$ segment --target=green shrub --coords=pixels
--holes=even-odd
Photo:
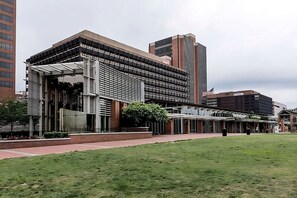
[[[148,103],[136,102],[132,102],[134,103],[130,103],[127,107],[122,110],[122,122],[124,126],[134,127],[145,126],[146,121],[147,122],[165,122],[168,120],[168,116],[167,111],[157,104]]]
[[[44,134],[44,138],[67,138],[69,133],[65,132],[45,132]]]

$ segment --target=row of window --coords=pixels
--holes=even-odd
[[[5,62],[0,61],[0,68],[3,68],[10,69],[14,66],[12,65],[14,64]]]
[[[180,74],[169,70],[169,65],[167,69],[160,68],[153,65],[147,64],[143,62],[132,59],[127,57],[121,56],[118,55],[110,52],[99,49],[99,52],[106,54],[109,57],[107,58],[112,58],[113,56],[116,60],[114,61],[124,61],[126,65],[127,64],[131,65],[131,66],[140,68],[143,71],[151,71],[175,78],[181,80],[186,80],[186,76]]]
[[[11,32],[13,32],[13,27],[5,24],[0,23],[0,28],[1,30],[5,30]]]
[[[124,72],[133,73],[139,76],[143,76],[148,77],[152,79],[155,79],[159,81],[163,81],[167,83],[169,82],[170,83],[179,85],[183,86],[187,86],[187,82],[185,81],[180,80],[157,73],[154,73],[150,71],[144,70],[128,65],[124,64],[120,64],[120,63],[103,59],[103,62],[106,64],[110,65],[114,65],[115,69],[120,70]]]
[[[133,58],[129,58],[129,60],[142,66],[144,66],[143,69],[152,70],[158,69],[159,70],[163,70],[167,72],[168,73],[169,71],[176,75],[179,74],[181,74],[182,76],[187,72],[179,70],[173,67],[167,66],[168,65],[164,66],[163,64],[159,65],[155,65],[147,63],[146,63],[143,61],[137,60]],[[112,49],[105,49],[110,47],[104,47],[104,45],[98,44],[98,46],[91,46],[87,44],[84,44],[84,42],[79,45],[83,48],[85,48],[92,51],[97,52],[103,53],[111,57],[120,58],[126,58],[130,57],[127,55],[130,53],[126,53],[122,52],[122,54],[118,54]],[[134,56],[136,55],[132,55],[130,56]],[[149,68],[146,68],[147,67]]]
[[[2,58],[12,60],[13,59],[13,55],[11,54],[6,53],[2,52],[0,52],[0,58]]]
[[[0,71],[0,77],[3,78],[13,78],[13,73],[11,72]]]
[[[10,35],[0,32],[0,39],[9,40],[9,41],[13,41],[13,37],[14,36]]]
[[[0,0],[0,1],[5,2],[10,4],[14,4],[14,0]]]
[[[0,87],[9,87],[9,88],[13,87],[13,82],[5,81],[0,81]]]
[[[12,45],[1,42],[0,43],[0,48],[7,50],[13,51],[11,50],[13,50],[13,46]]]
[[[8,22],[13,22],[13,18],[9,16],[2,14],[0,14],[0,19]]]
[[[8,13],[13,13],[13,9],[10,7],[4,5],[0,5],[0,10]]]

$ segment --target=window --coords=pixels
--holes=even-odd
[[[4,5],[0,5],[0,10],[10,13],[13,13],[13,9],[10,7]]]
[[[13,46],[12,45],[1,42],[0,43],[0,48],[7,50],[13,51],[11,50],[13,50]]]
[[[9,16],[2,14],[0,14],[0,19],[8,22],[13,22],[13,18]]]
[[[0,87],[13,87],[13,82],[4,81],[0,81]]]
[[[0,61],[0,67],[2,68],[11,69],[13,67],[12,63],[9,63]]]
[[[0,32],[0,38],[6,40],[13,41],[13,37],[14,36],[10,35]]]
[[[13,27],[5,24],[0,23],[0,29],[5,30],[11,32],[13,32]]]
[[[0,77],[5,78],[13,78],[13,73],[11,72],[0,71]]]
[[[13,55],[11,54],[6,53],[2,52],[0,52],[0,58],[8,59],[12,60],[13,59]]]
[[[0,0],[0,1],[5,2],[9,4],[14,4],[14,1],[12,0]]]

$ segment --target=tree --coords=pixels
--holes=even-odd
[[[27,105],[23,102],[21,102],[15,99],[5,99],[0,101],[0,124],[1,126],[10,125],[11,135],[12,135],[13,128],[16,124],[20,123],[23,124],[28,123],[27,109]]]
[[[167,111],[160,106],[161,105],[153,104],[149,104],[138,102],[133,102],[123,109],[122,114],[123,121],[126,126],[133,126],[137,127],[141,126],[145,126],[145,123],[150,122],[166,122],[168,119]]]

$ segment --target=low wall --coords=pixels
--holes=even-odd
[[[70,138],[60,138],[58,139],[37,139],[19,140],[8,140],[0,141],[0,149],[9,149],[18,148],[35,147],[48,146],[61,145],[70,144]]]
[[[117,132],[115,133],[85,133],[73,134],[69,134],[69,138],[64,138],[46,139],[42,139],[20,140],[10,140],[0,141],[0,149],[6,149],[21,148],[32,147],[51,146],[62,145],[71,144],[88,143],[97,142],[116,141],[123,140],[138,139],[151,138],[153,133],[149,132]]]
[[[77,134],[69,134],[70,140],[71,138],[71,143],[75,144],[78,143],[85,143],[98,142],[115,141],[122,140],[139,139],[150,138],[152,137],[152,133],[150,132],[116,132],[112,133],[93,133],[83,134],[85,133]]]

